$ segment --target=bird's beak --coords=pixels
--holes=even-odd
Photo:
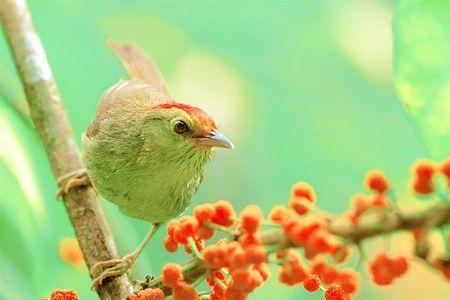
[[[195,138],[197,144],[208,147],[219,147],[232,149],[235,147],[232,143],[228,138],[218,131],[214,130],[213,130],[208,133],[200,137]]]

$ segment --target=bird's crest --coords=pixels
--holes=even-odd
[[[192,117],[197,119],[202,127],[202,128],[209,129],[218,129],[218,127],[214,119],[201,109],[197,107],[184,104],[175,102],[171,102],[169,103],[165,103],[156,105],[155,108],[168,109],[173,109],[171,108],[179,109],[184,111]]]

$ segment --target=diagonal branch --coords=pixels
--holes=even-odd
[[[45,148],[55,176],[59,177],[69,172],[83,167],[73,134],[43,48],[39,37],[34,28],[27,4],[24,0],[0,0],[0,15],[3,28],[14,56],[15,62],[20,75],[30,109],[31,116]],[[118,253],[100,207],[96,199],[96,193],[92,187],[78,187],[70,190],[64,198],[64,202],[88,267],[93,266],[96,262],[118,257]],[[98,292],[101,299],[125,299],[131,292],[131,285],[126,275],[118,277],[101,287]]]

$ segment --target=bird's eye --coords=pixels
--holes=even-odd
[[[189,129],[188,125],[183,121],[179,120],[178,120],[174,122],[173,127],[173,131],[178,134],[182,134],[187,132]]]

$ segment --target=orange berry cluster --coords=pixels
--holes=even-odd
[[[164,266],[162,272],[162,280],[163,284],[171,288],[173,297],[174,300],[198,300],[199,296],[196,289],[191,285],[184,281],[184,277],[182,273],[182,269],[180,265],[169,263]]]
[[[175,252],[181,243],[188,253],[196,250],[195,257],[203,262],[207,270],[206,282],[211,288],[210,300],[245,300],[247,296],[268,279],[269,275],[267,264],[273,260],[282,267],[277,279],[282,283],[290,286],[302,285],[305,290],[311,293],[323,288],[325,300],[348,300],[356,293],[360,284],[360,275],[350,268],[340,269],[322,259],[333,258],[334,264],[345,263],[350,255],[350,248],[329,232],[329,215],[319,212],[316,203],[316,195],[313,187],[304,182],[298,182],[292,187],[288,204],[274,206],[269,215],[269,220],[280,228],[289,240],[287,244],[281,243],[282,249],[264,246],[260,236],[264,216],[260,208],[255,205],[246,206],[237,217],[232,205],[226,201],[221,201],[199,205],[194,208],[193,216],[184,216],[168,224],[164,245],[169,252]],[[371,192],[367,194],[356,194],[351,200],[351,205],[347,215],[350,222],[356,226],[364,214],[370,211],[382,212],[391,207],[388,194],[393,197],[387,177],[379,169],[368,172],[364,184]],[[376,256],[369,266],[372,279],[378,285],[388,285],[407,271],[408,263],[404,257],[392,258],[383,253]],[[433,178],[438,171],[450,181],[450,158],[438,167],[426,161],[418,162],[414,169],[414,191],[423,194],[434,191]],[[179,265],[167,264],[163,270],[162,278],[163,284],[171,288],[174,300],[195,300],[200,297],[194,287],[185,282]],[[232,235],[232,240],[223,239],[203,248],[204,241],[211,239],[216,231],[222,231]],[[435,265],[449,278],[449,262],[445,260],[436,260]],[[416,230],[415,235],[420,236],[421,230]],[[300,248],[301,252],[296,251],[294,247]]]
[[[73,290],[67,290],[55,289],[51,294],[49,298],[49,300],[79,300],[77,293]]]
[[[413,172],[412,187],[414,191],[418,194],[423,195],[432,194],[435,190],[434,179],[439,172],[446,178],[448,187],[450,188],[450,156],[440,164],[435,164],[434,162],[427,160],[421,160],[417,161],[413,167]]]
[[[148,288],[134,294],[127,299],[130,300],[164,300],[165,296],[162,290],[158,288],[154,289],[150,288]]]
[[[387,254],[383,253],[379,253],[375,258],[369,265],[369,269],[374,283],[381,286],[390,285],[393,281],[395,279],[405,274],[408,269],[408,263],[405,257],[390,258]]]
[[[378,170],[372,170],[367,173],[365,179],[365,187],[374,193],[369,195],[358,193],[353,196],[350,201],[350,208],[347,214],[347,218],[351,223],[356,225],[364,214],[371,210],[382,210],[388,208],[391,204],[389,199],[386,194],[389,190],[390,185],[388,179],[382,171]]]
[[[348,257],[350,253],[349,249],[337,241],[329,234],[327,221],[319,215],[312,217],[305,216],[310,210],[312,206],[306,206],[305,203],[313,204],[315,201],[315,194],[313,188],[304,182],[301,182],[294,185],[291,191],[291,199],[289,202],[289,208],[281,205],[274,206],[268,218],[273,222],[279,224],[282,229],[294,244],[300,247],[304,248],[304,254],[306,258],[310,260],[320,254],[329,254],[339,263],[344,262]]]
[[[340,270],[333,266],[325,263],[324,261],[319,260],[312,263],[311,268],[311,274],[319,277],[323,283],[329,287],[332,286],[336,287],[337,286],[341,288],[344,293],[350,295],[356,293],[357,290],[360,284],[360,277],[358,273],[349,268],[345,268]]]
[[[229,202],[221,200],[213,204],[206,204],[198,205],[194,210],[194,216],[184,216],[177,220],[174,220],[170,222],[167,228],[167,232],[168,236],[164,239],[164,245],[168,252],[176,252],[179,244],[184,245],[186,252],[190,253],[190,249],[188,247],[188,238],[191,237],[196,243],[197,248],[201,251],[203,247],[203,241],[211,238],[215,231],[206,225],[210,223],[222,226],[229,227],[235,223],[235,213],[232,206]]]
[[[253,204],[245,208],[241,213],[239,217],[240,224],[237,229],[242,233],[237,241],[219,243],[206,247],[203,252],[203,256],[206,267],[215,271],[211,274],[207,280],[208,284],[214,289],[210,299],[220,300],[224,299],[229,300],[237,300],[244,299],[265,281],[269,278],[269,272],[266,265],[267,255],[265,248],[263,247],[259,238],[257,232],[261,226],[263,215],[261,209]],[[229,273],[229,279],[225,278],[221,273],[216,270],[222,269]],[[217,284],[218,280],[223,284]]]

